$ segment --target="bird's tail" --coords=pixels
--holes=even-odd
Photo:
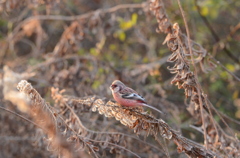
[[[158,109],[152,106],[147,104],[143,104],[143,105],[156,111],[162,114],[167,115]]]

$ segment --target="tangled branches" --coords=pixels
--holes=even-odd
[[[189,38],[189,34],[185,35],[180,24],[172,24],[166,12],[175,7],[173,2],[166,1],[166,8],[161,0],[152,0],[148,3],[134,3],[130,1],[123,1],[130,4],[116,4],[117,1],[99,1],[93,0],[81,1],[35,1],[11,0],[0,3],[0,12],[4,14],[1,21],[0,62],[0,97],[1,108],[0,123],[1,128],[0,133],[1,140],[0,155],[4,153],[2,157],[12,157],[16,152],[26,158],[26,154],[32,147],[32,141],[35,141],[33,154],[27,157],[34,157],[40,153],[42,157],[50,157],[51,152],[60,157],[116,157],[178,157],[185,154],[192,157],[240,157],[240,145],[237,132],[240,122],[232,119],[224,120],[228,116],[219,113],[207,98],[205,90],[212,91],[212,83],[216,81],[216,74],[212,73],[197,75],[198,65],[203,70],[208,70],[205,64],[209,65],[212,59],[203,47]],[[141,108],[129,108],[123,107],[109,100],[111,94],[107,87],[114,79],[119,79],[135,89],[148,100],[149,104],[160,107],[167,114],[165,118],[158,119]],[[232,101],[239,100],[239,89],[237,84],[230,79],[217,78],[221,82],[230,81],[233,88],[226,88],[234,92]],[[156,24],[158,25],[157,32],[166,34],[164,43],[169,49],[172,55],[165,55],[169,50],[158,44],[162,37],[155,33]],[[169,84],[170,82],[185,91],[185,102],[180,92]],[[227,106],[223,109],[232,108],[227,112],[234,114],[234,108],[240,111],[240,101],[235,107]],[[209,94],[212,102],[219,99],[218,91]],[[239,38],[234,35],[239,28],[237,24],[231,38]],[[232,96],[227,94],[222,97],[225,102]],[[190,101],[187,107],[189,114],[185,112],[184,104]],[[179,12],[174,8],[173,16],[178,17]],[[18,87],[21,93],[16,90],[17,83],[22,79],[26,80],[19,83]],[[173,66],[168,68],[165,64],[168,60]],[[203,81],[205,87],[201,88],[199,81]],[[195,121],[193,125],[188,126],[191,120]],[[232,74],[239,69],[231,65],[235,69]],[[226,61],[222,64],[233,64]],[[135,132],[137,136],[128,134]],[[214,78],[214,81],[204,82]],[[8,115],[9,109],[13,115]],[[45,134],[38,134],[39,130]],[[36,134],[40,140],[35,139]],[[219,85],[213,85],[221,89]],[[25,146],[20,145],[24,141]],[[199,38],[197,34],[193,36]]]
[[[210,108],[210,103],[207,99],[198,83],[197,79],[194,73],[190,68],[191,61],[193,61],[193,64],[198,63],[202,63],[206,54],[206,50],[202,48],[202,46],[193,41],[189,39],[191,45],[189,45],[188,39],[181,31],[177,23],[172,25],[165,11],[164,5],[161,0],[152,0],[150,5],[150,9],[157,19],[159,31],[157,32],[163,32],[167,34],[167,36],[164,42],[172,52],[172,53],[168,60],[169,62],[173,62],[176,64],[171,68],[169,68],[172,73],[176,74],[174,78],[171,83],[177,85],[179,89],[184,89],[186,98],[191,97],[191,102],[189,108],[191,113],[197,120],[201,120],[202,125],[201,127],[204,132],[206,146],[208,144],[213,151],[218,152],[225,152],[225,154],[230,152],[233,157],[239,157],[240,144],[238,139],[225,133],[217,124],[213,118]],[[206,111],[201,110],[201,114],[199,113],[202,105]],[[226,144],[220,148],[219,144]],[[192,49],[192,54],[190,53],[190,49]]]
[[[77,151],[85,146],[86,146],[95,153],[94,151],[98,149],[94,147],[90,143],[83,140],[83,138],[76,134],[72,134],[68,137],[69,131],[70,132],[72,132],[70,127],[69,126],[65,124],[64,120],[61,120],[61,117],[58,117],[57,113],[53,112],[47,104],[41,97],[37,91],[27,82],[28,81],[23,80],[17,85],[18,90],[26,95],[29,101],[25,103],[27,103],[29,107],[28,108],[28,112],[35,121],[44,131],[48,136],[49,146],[52,150],[56,153],[68,158],[74,158],[79,157],[79,153],[75,151]],[[63,137],[67,137],[66,141],[66,138]]]
[[[126,108],[127,107],[122,107],[117,104],[110,101],[109,100],[106,104],[102,99],[95,99],[95,97],[91,97],[93,98],[81,99],[70,99],[69,101],[73,103],[74,105],[76,104],[80,104],[84,105],[91,106],[92,111],[98,111],[98,112],[106,117],[112,118],[113,117],[117,120],[118,120],[124,125],[134,130],[135,133],[138,134],[145,132],[146,136],[151,135],[153,135],[156,140],[160,138],[157,138],[160,136],[164,138],[169,140],[173,140],[178,147],[178,151],[187,153],[189,156],[194,157],[206,157],[213,158],[214,154],[209,151],[206,150],[201,146],[183,137],[175,131],[166,123],[161,119],[157,119],[154,117],[146,114],[146,113],[132,109]]]
[[[117,104],[110,101],[106,103],[101,99],[96,99],[96,97],[90,97],[86,99],[78,99],[70,97],[63,97],[60,92],[56,89],[52,89],[53,94],[53,98],[61,105],[60,103],[71,105],[72,107],[68,106],[74,114],[73,108],[78,106],[91,108],[92,111],[97,111],[107,117],[111,118],[113,117],[120,121],[122,124],[134,130],[135,133],[139,135],[143,132],[146,133],[146,136],[153,135],[156,140],[158,140],[160,136],[166,139],[174,141],[177,146],[179,151],[183,151],[187,153],[190,157],[214,157],[214,154],[206,150],[201,146],[183,137],[175,131],[166,123],[162,119],[158,119],[141,111],[122,107]],[[36,90],[26,81],[22,80],[18,85],[19,91],[27,95],[30,100],[29,105],[29,111],[31,115],[40,127],[48,134],[49,142],[53,148],[55,148],[57,153],[64,155],[68,157],[78,157],[75,150],[81,146],[87,146],[94,152],[99,151],[98,147],[93,146],[91,142],[86,142],[85,139],[88,139],[95,143],[98,141],[87,138],[86,132],[90,132],[82,124],[79,118],[75,114],[75,120],[78,119],[78,125],[82,125],[77,127],[74,122],[68,123],[68,121],[64,123],[60,116],[50,108],[40,96]],[[119,139],[113,138],[117,142],[121,141]],[[108,140],[107,144],[111,145],[110,140]],[[65,137],[68,137],[67,142]],[[96,158],[97,156],[96,152],[95,154]],[[67,133],[70,132],[71,134]]]

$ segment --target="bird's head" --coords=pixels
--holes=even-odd
[[[111,89],[111,91],[115,93],[119,91],[123,88],[124,88],[125,85],[120,81],[119,80],[115,80],[111,85],[109,88]]]

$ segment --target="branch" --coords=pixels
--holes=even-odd
[[[234,156],[239,154],[240,144],[238,139],[233,137],[235,135],[230,136],[225,134],[222,129],[214,119],[208,104],[209,104],[208,100],[198,83],[198,79],[197,74],[190,69],[191,65],[190,64],[194,65],[199,62],[201,63],[204,59],[207,54],[206,50],[200,45],[193,41],[189,39],[189,30],[188,33],[188,37],[181,32],[180,28],[177,23],[172,25],[165,10],[162,0],[151,0],[150,5],[150,9],[157,20],[158,24],[158,33],[162,32],[168,35],[167,36],[164,42],[164,44],[166,43],[168,47],[172,52],[172,54],[167,61],[176,63],[172,68],[168,69],[172,72],[170,73],[176,74],[174,78],[171,83],[177,85],[179,89],[184,89],[186,98],[191,97],[190,102],[188,109],[189,111],[196,120],[200,120],[200,124],[202,129],[206,129],[205,140],[211,150],[222,154],[227,153],[231,152],[231,155]],[[219,144],[225,144],[224,148],[219,148]],[[205,110],[202,112],[202,105]],[[197,50],[194,45],[198,46]],[[203,122],[207,124],[203,125]],[[234,144],[233,146],[229,144]]]
[[[217,43],[221,40],[220,39],[218,35],[213,28],[206,17],[201,14],[201,9],[197,2],[199,1],[197,0],[193,1],[195,2],[195,5],[197,9],[198,13],[209,30]],[[227,50],[226,44],[224,44],[223,49],[226,54],[234,61],[239,64],[240,64],[240,62],[237,56],[236,58],[231,52],[228,48]]]
[[[78,158],[80,153],[79,153],[75,151],[75,147],[73,145],[66,141],[66,138],[64,138],[58,128],[58,126],[57,121],[55,116],[57,116],[48,106],[46,102],[42,99],[40,95],[31,85],[31,84],[24,80],[23,80],[19,82],[17,87],[19,91],[25,94],[28,99],[25,103],[29,106],[28,111],[27,111],[37,124],[43,128],[44,132],[48,135],[48,139],[50,143],[50,146],[54,149],[53,151],[57,154],[63,155],[64,157],[69,158]],[[87,142],[82,142],[85,143]]]
[[[212,152],[205,149],[200,145],[182,136],[175,131],[165,122],[161,119],[156,119],[156,118],[138,110],[124,107],[120,106],[117,104],[110,101],[109,100],[106,104],[102,99],[95,99],[95,97],[90,97],[92,98],[82,99],[68,99],[71,103],[75,105],[78,104],[82,105],[89,106],[91,107],[92,111],[98,111],[98,112],[106,117],[111,118],[115,117],[114,118],[119,121],[124,125],[131,129],[133,129],[136,134],[138,135],[143,132],[145,132],[147,136],[152,135],[157,141],[159,136],[166,139],[171,140],[178,146],[178,151],[180,152],[184,152],[188,155],[192,157],[207,157],[212,158],[217,155]]]
[[[19,24],[17,25],[19,26],[15,27],[9,39],[10,40],[13,38],[15,33],[19,31],[22,27],[23,26],[33,20],[52,20],[69,21],[78,21],[89,18],[90,17],[96,14],[101,14],[112,13],[122,9],[126,9],[133,8],[131,9],[138,8],[143,8],[145,5],[145,3],[140,3],[142,4],[123,4],[115,6],[111,8],[105,9],[97,9],[99,10],[89,12],[84,14],[73,16],[54,15],[45,15],[33,16],[26,19]]]

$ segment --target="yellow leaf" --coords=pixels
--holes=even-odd
[[[138,15],[135,13],[134,14],[133,12],[131,20],[133,27],[137,22]]]
[[[130,21],[124,22],[126,21],[122,21],[120,24],[120,28],[124,30],[127,30],[131,28],[132,26],[132,22]]]
[[[238,90],[235,90],[232,96],[233,100],[237,99],[238,97]]]
[[[201,15],[206,16],[209,14],[209,9],[206,7],[202,7],[201,11]]]
[[[234,65],[230,64],[227,64],[226,67],[229,71],[234,72],[235,70],[235,69]]]
[[[119,38],[122,42],[123,41],[126,39],[126,35],[125,32],[122,31],[121,33],[120,31]]]
[[[131,20],[127,21],[122,20],[124,19],[119,19],[120,24],[120,28],[123,30],[127,30],[131,28],[135,25],[136,25],[138,16],[136,13],[133,13],[131,17]]]
[[[115,44],[110,44],[109,49],[113,51],[117,49],[115,48],[117,48]]]
[[[95,48],[91,48],[90,50],[90,54],[91,54],[95,56],[99,55],[98,54],[98,53]]]
[[[223,79],[227,79],[228,77],[228,73],[224,71],[220,73],[220,75]]]

